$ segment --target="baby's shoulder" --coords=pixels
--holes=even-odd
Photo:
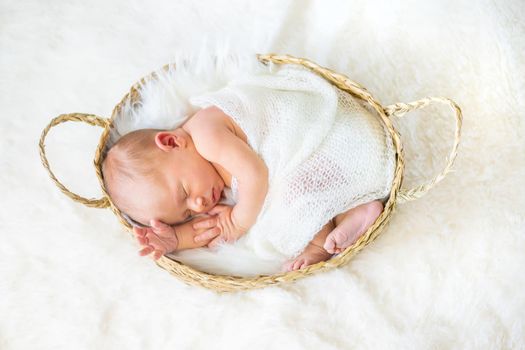
[[[225,128],[223,127],[229,128],[230,124],[228,119],[231,119],[216,106],[211,106],[199,110],[185,123],[185,127],[189,129],[189,131],[196,131],[202,129]]]
[[[247,142],[247,138],[245,134],[233,119],[219,108],[215,106],[209,106],[211,107],[204,108],[198,111],[187,121],[185,125],[189,134],[198,134],[206,130],[207,133],[216,131],[217,132],[221,132],[228,131],[240,138],[245,142]]]

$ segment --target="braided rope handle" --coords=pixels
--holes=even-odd
[[[398,103],[385,107],[384,110],[387,116],[403,117],[409,111],[423,108],[429,105],[433,102],[437,102],[449,105],[454,112],[456,121],[453,147],[448,157],[444,169],[435,177],[423,184],[410,189],[400,189],[400,192],[398,193],[397,202],[401,203],[417,199],[421,197],[439,182],[444,179],[446,175],[450,172],[457,155],[457,151],[461,134],[462,118],[462,113],[460,108],[455,102],[450,99],[442,97],[425,97],[425,98],[409,103]]]
[[[105,208],[110,205],[108,200],[105,196],[99,199],[87,199],[72,192],[68,189],[59,181],[51,170],[45,153],[45,140],[48,133],[51,128],[68,121],[79,122],[84,122],[90,125],[104,128],[105,130],[109,128],[110,123],[108,119],[102,118],[94,115],[79,113],[72,113],[70,114],[63,114],[51,120],[51,121],[42,132],[39,144],[40,157],[43,165],[51,178],[60,190],[66,195],[75,201],[83,204],[89,207],[101,208]]]

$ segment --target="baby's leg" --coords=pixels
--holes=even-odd
[[[383,210],[383,206],[381,202],[377,200],[360,205],[336,216],[334,219],[336,227],[333,230],[328,236],[323,246],[326,251],[333,254],[339,253],[352,244],[372,225]]]
[[[327,260],[333,255],[329,253],[323,248],[323,244],[324,244],[329,233],[333,230],[335,226],[332,220],[322,228],[309,243],[302,253],[297,257],[286,262],[282,267],[282,271],[288,271],[297,270],[316,263]]]

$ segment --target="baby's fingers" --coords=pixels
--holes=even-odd
[[[133,226],[133,232],[137,237],[142,236],[142,237],[146,235],[147,230],[148,229],[136,226]]]
[[[211,217],[211,218],[206,219],[193,224],[193,228],[196,229],[204,229],[211,228],[216,226],[216,219],[215,217]]]
[[[148,255],[149,254],[155,250],[153,247],[149,246],[146,247],[139,251],[139,255],[142,256]]]
[[[195,236],[194,241],[197,242],[201,242],[209,240],[219,235],[220,233],[220,229],[217,227],[215,227],[203,233]]]
[[[153,254],[153,258],[156,260],[157,260],[164,255],[164,252],[163,252],[159,250],[155,250]]]
[[[146,238],[147,233],[147,229],[143,228],[135,227],[133,227],[133,232],[135,236],[135,237],[140,245],[148,245],[149,243],[149,241],[147,237]]]
[[[144,246],[149,244],[149,241],[147,237],[143,236],[136,236],[136,238],[139,244]]]
[[[215,215],[220,213],[226,209],[229,206],[218,204],[214,207],[209,211],[206,213],[210,215]]]

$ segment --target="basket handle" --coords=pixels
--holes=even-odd
[[[98,126],[105,129],[109,128],[110,123],[108,119],[102,118],[94,115],[79,113],[73,113],[69,114],[63,114],[51,120],[51,121],[42,132],[39,144],[40,155],[42,163],[51,178],[63,193],[75,201],[83,204],[89,207],[101,208],[105,208],[110,205],[108,200],[105,196],[99,199],[87,199],[76,194],[67,189],[56,177],[50,168],[45,152],[45,146],[44,142],[48,132],[51,128],[68,121],[83,122],[93,126]]]
[[[447,173],[450,172],[456,157],[461,133],[462,119],[462,113],[460,108],[455,102],[450,99],[442,97],[426,97],[417,101],[409,103],[398,103],[390,105],[384,108],[385,114],[390,117],[391,116],[401,117],[411,110],[423,108],[434,102],[438,102],[449,105],[454,112],[456,121],[453,147],[449,155],[444,169],[435,177],[423,184],[410,189],[400,189],[397,199],[398,204],[416,199],[421,197],[439,182],[444,179]]]

